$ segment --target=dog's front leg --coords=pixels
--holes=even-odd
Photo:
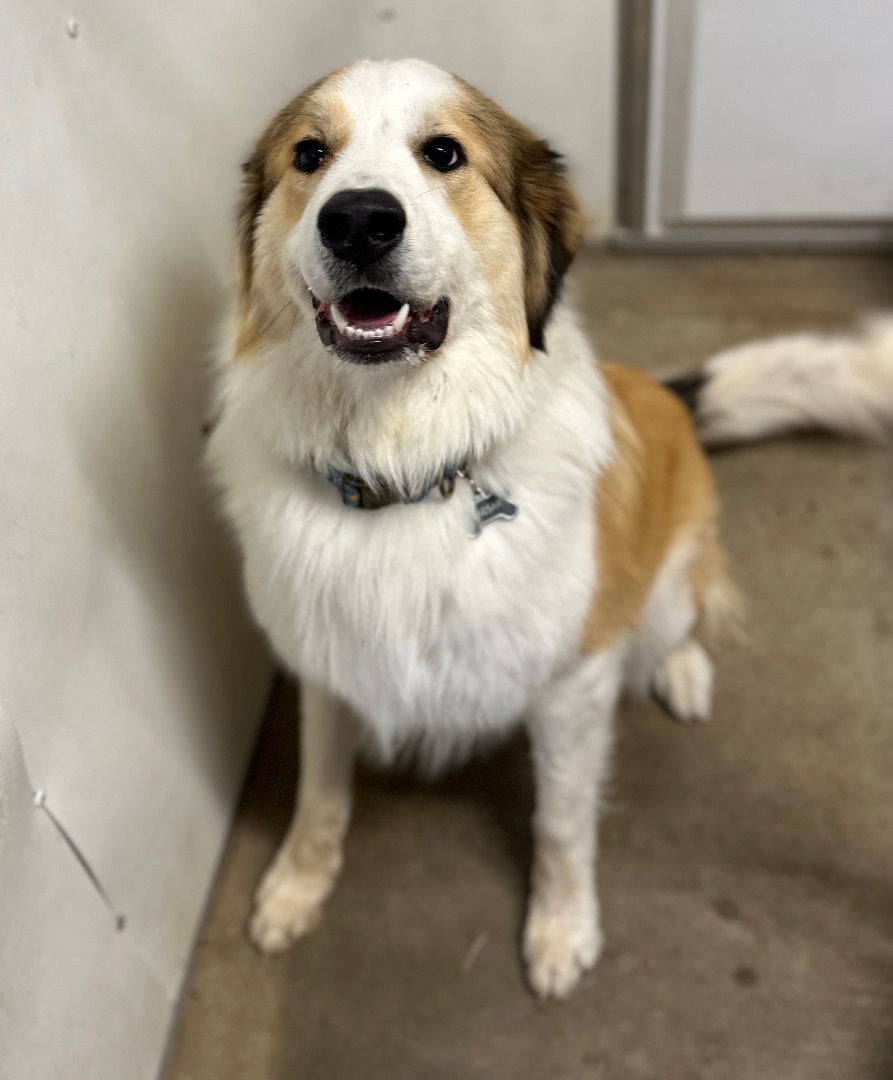
[[[344,840],[350,817],[353,764],[357,742],[356,724],[346,707],[320,688],[303,683],[301,690],[302,717],[300,782],[295,813],[287,835],[258,889],[250,929],[252,939],[262,952],[280,952],[316,925],[342,865]]]
[[[533,706],[529,716],[536,784],[536,807],[534,815],[534,853],[531,893],[522,942],[530,987],[541,997],[566,997],[586,970],[595,964],[602,946],[595,869],[599,800],[609,763],[613,740],[614,713],[620,686],[622,656],[616,648],[582,660],[568,673],[548,686]]]

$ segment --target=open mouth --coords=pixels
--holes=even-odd
[[[449,319],[449,305],[445,297],[428,309],[417,308],[385,291],[372,288],[361,288],[348,293],[337,301],[324,302],[312,297],[317,329],[323,344],[335,348],[347,358],[359,363],[376,363],[399,358],[396,354],[401,350],[410,349],[424,359],[424,353],[439,348],[446,336]]]

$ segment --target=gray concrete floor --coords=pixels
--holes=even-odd
[[[244,937],[252,890],[286,826],[294,786],[293,692],[276,694],[246,788],[198,946],[168,1080],[746,1080],[889,1080],[893,1075],[893,509],[890,452],[811,436],[725,452],[715,458],[733,567],[750,603],[750,638],[720,654],[715,721],[694,729],[675,725],[647,704],[624,709],[611,805],[603,823],[600,878],[607,949],[569,1003],[541,1005],[525,990],[518,952],[527,871],[532,793],[526,746],[520,738],[436,785],[366,774],[361,780],[343,876],[320,929],[281,959],[261,959]],[[647,367],[688,366],[727,344],[786,330],[839,328],[864,309],[893,308],[893,260],[868,257],[614,256],[586,257],[576,272],[575,292],[603,356]]]

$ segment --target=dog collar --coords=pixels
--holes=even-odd
[[[327,481],[340,492],[343,504],[353,509],[372,510],[395,504],[408,504],[420,502],[437,487],[445,500],[453,494],[456,476],[465,471],[462,465],[446,467],[408,494],[384,485],[372,485],[355,475],[330,467],[326,470]]]
[[[389,505],[418,503],[426,497],[434,488],[438,488],[445,501],[452,496],[457,478],[467,481],[472,491],[474,515],[470,537],[477,538],[486,526],[498,520],[511,521],[518,517],[519,507],[507,498],[481,488],[469,474],[465,465],[445,467],[436,477],[431,478],[408,495],[386,486],[373,486],[355,475],[329,467],[325,475],[331,485],[340,491],[343,504],[349,508],[365,510],[375,510]]]

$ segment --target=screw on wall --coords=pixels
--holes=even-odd
[[[79,23],[75,18],[71,17],[66,22],[66,30],[69,37],[74,39],[78,36],[79,30]]]

